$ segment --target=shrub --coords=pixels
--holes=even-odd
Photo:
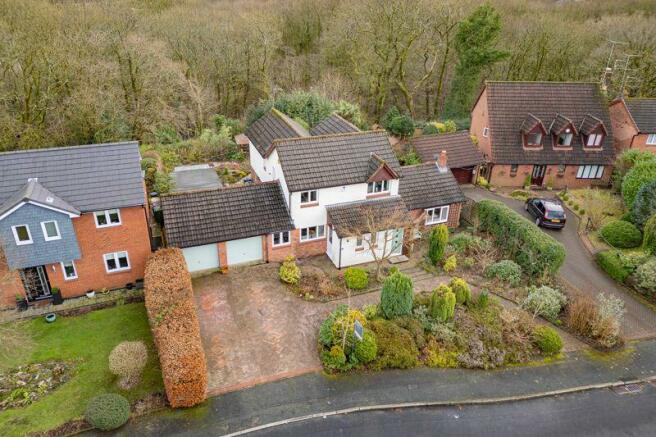
[[[321,354],[321,360],[324,367],[330,370],[345,370],[347,360],[346,356],[342,347],[338,345],[333,345],[329,351],[323,351]]]
[[[485,177],[481,176],[480,175],[477,179],[477,185],[481,186],[483,188],[487,188],[489,187],[489,183],[487,179]]]
[[[119,385],[124,389],[128,389],[137,384],[141,373],[147,362],[147,349],[145,344],[141,341],[127,341],[119,344],[112,350],[109,356],[109,371],[120,378]]]
[[[413,287],[411,277],[397,271],[386,278],[382,289],[381,296],[380,309],[382,314],[385,318],[390,319],[411,314],[413,301]]]
[[[493,235],[497,245],[520,266],[525,273],[532,277],[536,277],[548,274],[555,274],[564,262],[566,253],[562,244],[543,232],[523,217],[500,202],[493,200],[483,200],[478,203],[477,207],[480,229]]]
[[[648,253],[656,255],[656,213],[645,223],[644,230],[643,243],[642,245],[644,250]]]
[[[635,275],[635,282],[638,287],[652,297],[656,292],[656,258],[652,258],[650,259],[636,268]]]
[[[123,425],[128,421],[130,414],[130,405],[126,398],[118,394],[103,394],[94,397],[89,401],[85,413],[85,419],[92,427],[105,431],[116,429]]]
[[[422,134],[425,135],[429,135],[438,134],[439,130],[437,126],[433,123],[428,123],[422,130]]]
[[[385,115],[381,121],[382,126],[393,135],[401,137],[408,137],[414,133],[415,125],[413,120],[409,115],[401,114],[395,106],[392,106]]]
[[[333,331],[332,327],[334,323],[337,318],[342,317],[348,313],[348,307],[343,304],[338,306],[335,310],[331,312],[328,316],[322,323],[320,327],[319,334],[319,342],[324,346],[329,347],[335,343]]]
[[[419,156],[414,149],[411,149],[402,154],[398,156],[399,163],[404,166],[409,165],[413,165],[420,164],[421,160]]]
[[[590,229],[597,230],[601,227],[608,216],[615,216],[621,214],[623,210],[622,201],[620,197],[612,193],[608,190],[596,189],[589,188],[582,191],[581,195],[582,197],[583,206],[588,213]]]
[[[448,243],[457,253],[462,254],[468,253],[476,247],[481,244],[481,238],[466,232],[462,232],[453,236],[449,239]]]
[[[623,260],[621,252],[614,250],[600,251],[596,255],[596,260],[600,267],[612,278],[619,282],[623,282],[628,278],[632,271]]]
[[[621,220],[615,220],[605,225],[601,228],[600,233],[604,240],[614,247],[623,248],[632,248],[640,246],[642,242],[642,235],[639,229],[631,223]]]
[[[569,327],[577,333],[585,337],[591,337],[595,325],[599,316],[595,303],[589,296],[577,296],[567,305],[566,324]]]
[[[489,304],[489,293],[487,290],[483,290],[479,295],[477,301],[477,305],[479,309],[484,310]]]
[[[363,268],[350,267],[345,270],[344,275],[344,279],[347,287],[353,290],[360,290],[368,288],[369,280],[368,274]]]
[[[378,305],[374,304],[369,304],[364,306],[363,305],[362,311],[364,315],[367,320],[371,320],[377,317],[378,317],[379,310]]]
[[[484,273],[487,278],[495,278],[507,283],[512,286],[517,286],[521,281],[521,275],[522,271],[520,266],[512,260],[503,260],[490,265],[485,269]]]
[[[419,351],[410,332],[387,320],[379,319],[370,322],[369,326],[376,336],[378,350],[376,359],[372,363],[372,367],[377,370],[388,368],[410,368],[416,366],[419,362],[418,357]]]
[[[536,315],[542,316],[548,320],[553,321],[557,320],[559,314],[567,301],[566,297],[558,290],[548,286],[544,285],[543,286],[537,287],[533,286],[528,289],[528,295],[522,303],[522,307]]]
[[[420,350],[425,346],[424,327],[421,321],[414,317],[410,316],[405,316],[392,320],[396,325],[406,330],[411,334],[416,345]]]
[[[618,341],[624,313],[625,313],[624,302],[618,297],[611,295],[606,296],[604,293],[600,293],[597,298],[598,309],[599,317],[593,329],[593,335],[604,347],[613,347]]]
[[[648,151],[644,151],[636,149],[631,149],[623,152],[617,156],[614,165],[613,184],[616,188],[620,188],[624,177],[633,166],[639,163],[651,161],[656,161],[656,155],[655,155]]]
[[[553,328],[546,326],[542,326],[535,329],[533,333],[533,341],[540,350],[547,355],[553,355],[558,354],[562,349],[563,343],[560,336]]]
[[[531,186],[531,182],[532,180],[531,175],[526,175],[525,179],[524,180],[523,186],[525,187],[529,187]]]
[[[288,284],[292,285],[296,285],[299,283],[301,276],[301,270],[297,265],[293,256],[286,257],[279,270],[279,276],[281,281]]]
[[[170,192],[175,185],[174,181],[171,175],[163,172],[156,171],[154,175],[153,184],[153,190],[159,194],[165,194]]]
[[[445,322],[453,318],[455,312],[456,296],[449,286],[442,284],[432,292],[430,303],[430,314],[432,318],[441,322]]]
[[[656,214],[656,179],[641,186],[636,195],[631,211],[631,217],[632,221],[638,228],[642,229],[649,218]]]
[[[443,268],[445,272],[449,273],[455,271],[457,267],[457,258],[455,255],[451,255],[444,261]]]
[[[429,248],[428,255],[433,265],[437,265],[442,260],[448,243],[449,235],[447,226],[443,224],[432,227],[429,238]]]
[[[621,190],[624,201],[627,208],[632,208],[638,192],[643,185],[656,180],[656,161],[652,160],[644,162],[638,163],[627,173],[622,182]]]
[[[168,401],[173,408],[193,406],[205,400],[207,388],[207,373],[205,356],[201,341],[199,324],[193,294],[191,279],[181,250],[176,248],[159,249],[152,255],[146,265],[144,279],[145,304],[149,321],[159,356],[164,384]]]
[[[355,346],[354,353],[357,360],[361,363],[368,363],[374,360],[377,354],[377,344],[375,335],[370,331],[366,330],[363,335],[362,341],[357,341]]]
[[[471,289],[469,285],[463,278],[453,277],[449,283],[449,286],[452,290],[456,297],[456,302],[459,304],[465,304],[471,302]]]
[[[357,350],[358,346],[361,342],[357,340],[354,334],[354,325],[356,320],[360,322],[366,329],[368,323],[366,317],[361,311],[354,309],[350,309],[345,305],[339,305],[322,323],[319,330],[319,345],[321,349],[320,355],[323,365],[327,370],[336,371],[345,371],[364,361],[359,359]],[[367,337],[368,330],[365,329],[365,337],[363,337],[363,343],[366,339],[367,344],[361,347],[367,349],[376,347],[375,338]],[[369,352],[363,349],[360,353],[365,355]]]

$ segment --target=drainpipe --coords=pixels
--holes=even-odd
[[[341,269],[342,250],[342,238],[340,238],[339,249],[339,254],[338,269]]]

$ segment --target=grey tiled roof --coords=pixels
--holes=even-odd
[[[309,132],[296,122],[278,110],[273,108],[257,120],[246,129],[245,134],[259,152],[263,157],[274,140],[284,138],[291,138],[309,136]]]
[[[542,121],[532,114],[531,113],[527,113],[520,127],[520,131],[526,134],[532,131],[536,126],[541,125],[544,130],[546,131],[542,122]]]
[[[473,142],[468,131],[460,131],[455,133],[426,135],[411,139],[411,143],[422,162],[435,162],[442,150],[447,150],[447,163],[449,167],[454,168],[467,167],[481,164],[485,161],[483,155]]]
[[[23,201],[30,201],[48,207],[50,207],[65,211],[76,215],[80,215],[80,211],[45,188],[35,180],[31,180],[13,196],[8,199],[4,204],[0,205],[0,216],[18,204]]]
[[[571,125],[576,130],[572,133],[575,135],[577,134],[576,129],[571,120],[561,114],[556,114],[551,124],[550,128],[550,132],[554,134],[560,134],[567,126]],[[584,121],[588,117],[584,117]]]
[[[320,135],[353,132],[357,132],[360,130],[354,125],[337,114],[333,114],[316,125],[310,130],[310,134],[314,136]]]
[[[451,171],[440,172],[436,164],[431,162],[417,165],[402,167],[402,177],[400,181],[399,192],[409,210],[428,208],[456,203],[465,201],[465,197]]]
[[[486,83],[490,134],[492,149],[491,161],[495,163],[508,164],[567,164],[571,165],[594,164],[611,164],[615,155],[608,109],[596,83],[528,82],[493,82]],[[554,150],[550,135],[543,137],[543,147],[535,150],[524,150],[521,133],[522,125],[530,114],[539,119],[545,127],[549,127],[558,113],[571,120],[578,129],[587,113],[602,120],[606,133],[601,150],[584,151],[580,135],[574,135],[571,150]]]
[[[171,194],[162,196],[161,201],[166,239],[169,245],[181,248],[202,245],[250,237],[293,229],[293,223],[290,217],[278,181],[219,189],[202,190]]]
[[[593,132],[593,130],[603,123],[600,119],[589,114],[586,114],[581,123],[579,130],[582,134],[587,135]]]
[[[144,205],[145,199],[138,142],[113,143],[20,151],[0,153],[0,204],[3,204],[25,186],[29,178],[38,178],[38,183],[81,212]]]
[[[366,227],[366,218],[371,210],[376,216],[387,217],[391,217],[395,214],[403,214],[409,222],[410,218],[405,203],[400,196],[393,196],[385,198],[344,203],[326,207],[329,222],[337,234],[339,238],[347,237],[354,230]]]
[[[656,98],[633,98],[631,99],[626,99],[626,104],[632,117],[636,124],[640,132],[647,133],[656,133]]]
[[[398,173],[400,166],[397,159],[390,145],[385,131],[369,131],[302,138],[278,140],[274,142],[288,188],[292,192],[367,182],[369,175],[370,154],[374,153],[386,162],[389,167]]]

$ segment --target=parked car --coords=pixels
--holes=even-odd
[[[536,225],[546,227],[548,228],[561,229],[565,226],[566,220],[566,215],[563,207],[560,201],[554,199],[534,198],[528,198],[525,204],[525,208],[535,219]]]

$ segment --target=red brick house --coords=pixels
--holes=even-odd
[[[487,82],[473,107],[470,134],[475,136],[486,160],[486,164],[480,173],[495,186],[522,187],[526,179],[530,179],[531,185],[539,187],[570,188],[607,185],[610,180],[615,153],[609,111],[597,84],[591,83],[530,82]]]
[[[656,98],[617,98],[611,102],[609,108],[613,131],[614,141],[614,145],[617,153],[630,149],[635,149],[649,151],[656,154]]]

